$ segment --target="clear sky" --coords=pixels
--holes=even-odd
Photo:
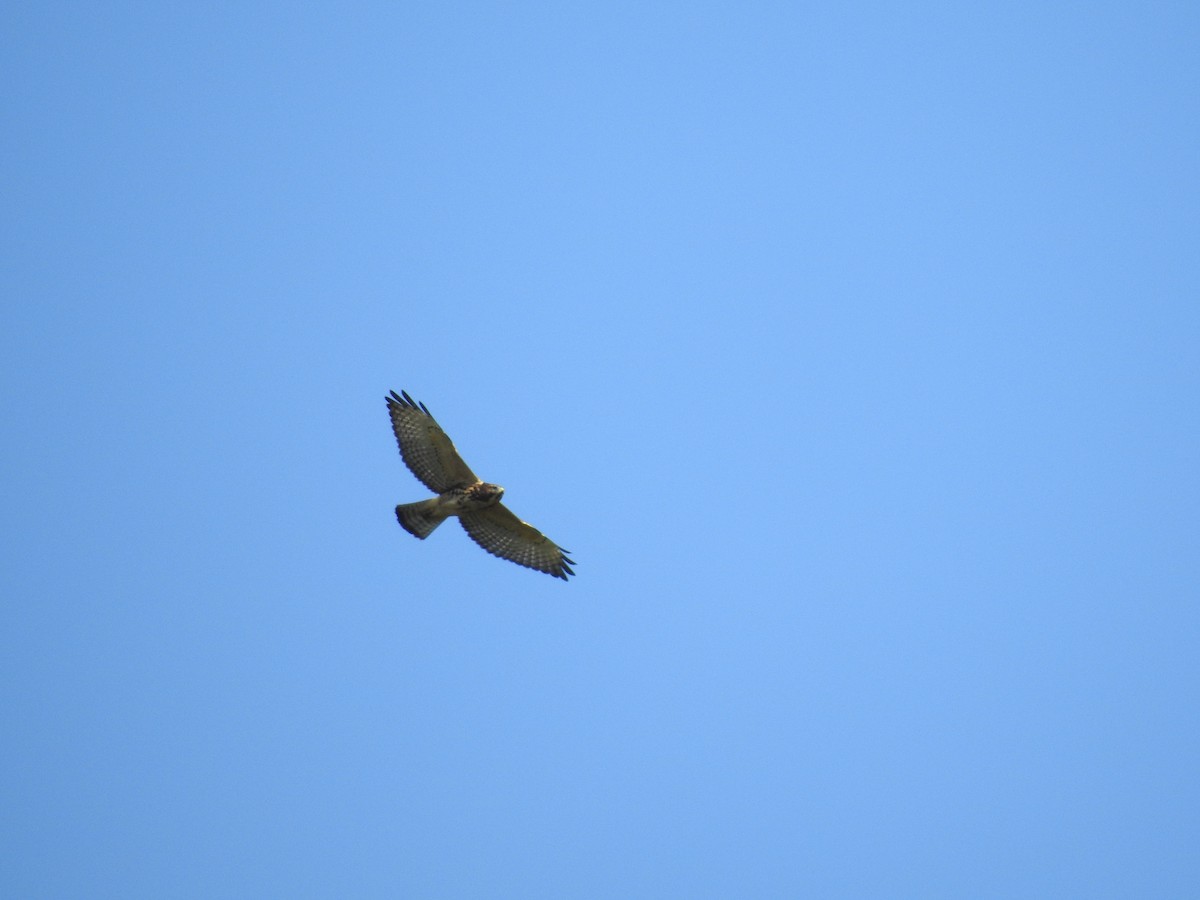
[[[554,898],[911,897],[1182,897],[1200,894],[1200,14],[1196,3],[716,3],[98,4],[5,3],[0,23],[2,113],[0,635],[0,896],[19,898],[325,897]],[[400,462],[382,399],[393,388],[426,402],[481,477],[505,485],[509,507],[573,552],[578,577],[566,583],[487,556],[451,521],[422,544],[397,527],[392,506],[429,496]]]

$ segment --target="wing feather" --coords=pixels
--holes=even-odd
[[[532,526],[521,520],[500,502],[483,510],[459,515],[463,528],[474,541],[491,554],[564,580],[575,574],[570,567],[575,562],[568,558],[565,551]]]
[[[452,442],[422,403],[417,403],[403,390],[399,395],[392,391],[386,400],[393,428],[403,460],[412,473],[429,489],[440,494],[452,488],[475,483],[479,480],[459,455]]]

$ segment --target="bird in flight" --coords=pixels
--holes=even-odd
[[[480,480],[460,457],[453,444],[423,403],[417,403],[403,390],[398,396],[393,390],[386,400],[393,428],[403,460],[412,473],[438,497],[397,506],[395,510],[400,526],[423,541],[449,516],[457,516],[470,538],[491,554],[564,580],[575,574],[570,567],[575,564],[561,548],[532,526],[521,520],[500,502],[504,488]]]

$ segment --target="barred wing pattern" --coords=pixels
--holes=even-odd
[[[440,494],[454,487],[476,483],[480,481],[459,455],[450,439],[433,418],[423,403],[416,403],[405,391],[398,395],[392,390],[386,400],[393,428],[402,457],[408,468],[429,489]]]
[[[461,515],[460,520],[468,535],[484,549],[493,555],[565,580],[574,573],[570,567],[576,563],[565,555],[570,552],[559,547],[531,525],[521,520],[500,502],[485,509]]]

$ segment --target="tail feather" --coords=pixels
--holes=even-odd
[[[437,499],[433,499],[407,504],[397,505],[395,511],[399,524],[408,532],[418,538],[423,540],[437,528],[448,516],[443,513],[439,513]]]

